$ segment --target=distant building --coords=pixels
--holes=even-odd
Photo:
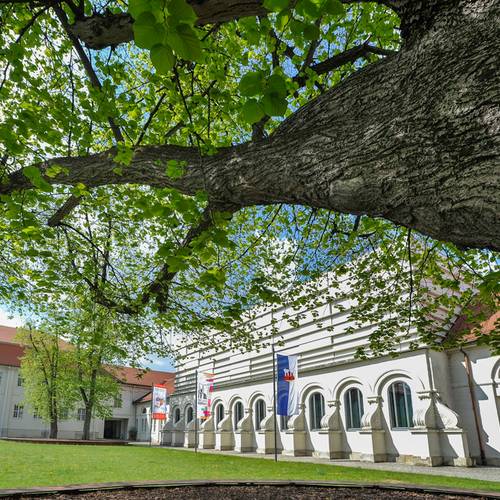
[[[154,421],[151,429],[151,384],[166,384],[169,394],[173,393],[175,373],[159,371],[146,371],[129,367],[114,367],[110,371],[120,384],[120,397],[113,402],[112,417],[105,419],[92,418],[90,439],[129,439],[129,431],[136,429],[138,441],[148,441],[151,434],[153,442],[158,442],[160,435],[160,421]],[[0,326],[0,437],[27,437],[32,438],[49,437],[49,427],[24,400],[24,394],[20,369],[20,359],[24,353],[24,348],[15,340],[16,328]],[[83,421],[85,417],[85,410],[82,404],[82,408],[76,408],[64,419],[60,419],[58,437],[62,439],[80,439],[82,435]]]
[[[298,355],[300,414],[278,418],[277,451],[285,455],[361,460],[377,462],[389,461],[434,466],[447,464],[467,466],[477,462],[500,466],[500,356],[494,356],[487,347],[478,345],[472,335],[462,350],[437,351],[424,346],[411,351],[410,342],[417,340],[415,334],[408,336],[405,327],[397,339],[399,357],[384,356],[363,360],[354,357],[358,348],[367,344],[370,333],[377,326],[368,324],[360,328],[349,320],[350,303],[325,303],[296,311],[290,308],[263,309],[257,316],[256,339],[275,319],[279,328],[274,340],[283,342],[278,351]],[[196,370],[214,374],[211,417],[199,426],[198,443],[201,448],[270,454],[274,452],[273,371],[271,348],[267,346],[251,352],[193,350],[178,367],[170,415],[162,433],[164,445],[193,447],[195,442],[193,411]],[[484,331],[489,332],[500,316],[499,311],[482,325]],[[459,316],[454,325],[442,334],[451,334],[463,322]],[[266,332],[261,339],[266,342],[273,341],[272,337]]]

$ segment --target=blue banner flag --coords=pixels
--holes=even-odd
[[[277,354],[277,414],[284,416],[298,415],[299,411],[298,382],[298,364],[296,355],[285,355]]]

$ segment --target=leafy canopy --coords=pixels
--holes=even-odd
[[[426,341],[434,341],[444,326],[431,322],[432,312],[444,308],[450,319],[457,308],[475,301],[479,289],[482,302],[494,307],[498,289],[497,256],[484,251],[466,251],[420,236],[379,219],[360,218],[297,206],[257,206],[233,212],[230,207],[211,207],[203,190],[191,197],[174,190],[125,184],[91,189],[81,183],[69,187],[48,183],[65,169],[54,164],[42,174],[37,164],[51,157],[89,155],[116,146],[114,160],[118,176],[133,160],[136,148],[151,143],[195,146],[202,155],[210,155],[218,149],[268,135],[295,110],[384,54],[368,51],[342,65],[320,70],[317,65],[367,42],[384,51],[399,49],[398,19],[393,12],[378,4],[362,3],[343,4],[338,0],[264,0],[269,15],[201,26],[191,5],[184,0],[140,0],[101,2],[87,0],[82,4],[84,13],[129,13],[133,19],[134,42],[100,50],[78,49],[61,20],[76,21],[72,2],[62,3],[62,15],[51,8],[22,3],[2,4],[0,40],[0,180],[19,167],[34,189],[0,197],[0,299],[27,314],[40,314],[58,304],[67,304],[66,297],[89,297],[126,321],[138,315],[149,334],[134,330],[144,347],[159,347],[157,332],[174,332],[192,346],[220,348],[231,346],[244,349],[253,347],[252,308],[261,303],[296,306],[327,300],[355,299],[353,320],[378,322],[369,350],[374,353],[394,351],[394,334],[400,328],[417,329]],[[347,276],[353,288],[345,297],[319,297],[317,278],[329,271],[332,287]],[[54,227],[46,223],[70,197],[76,201],[74,209]],[[184,176],[184,164],[172,159],[160,165],[172,180]],[[428,283],[442,287],[429,301]],[[459,294],[459,280],[468,284],[467,292]],[[239,322],[245,312],[250,322]]]

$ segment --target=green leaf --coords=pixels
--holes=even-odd
[[[184,161],[172,160],[168,160],[167,162],[166,175],[173,179],[177,179],[183,176],[185,171],[185,167],[187,163]]]
[[[155,45],[162,42],[165,36],[165,29],[163,25],[156,22],[155,16],[149,12],[143,12],[133,24],[134,39],[137,46],[146,49],[150,49]]]
[[[181,23],[183,22],[193,26],[196,20],[197,20],[197,16],[192,7],[184,0],[171,0],[168,4],[168,10],[173,19],[177,23]]]
[[[310,0],[299,0],[296,5],[296,10],[299,14],[313,19],[317,19],[321,14],[321,9],[319,5]]]
[[[274,92],[270,92],[266,93],[261,101],[261,104],[263,108],[265,113],[270,116],[283,116],[287,109],[287,100],[281,95]]]
[[[270,11],[278,12],[283,10],[287,8],[289,4],[289,0],[264,0],[263,4],[266,9]]]
[[[250,97],[262,94],[264,89],[264,74],[261,70],[256,72],[250,72],[244,75],[240,81],[239,86],[239,91],[242,96]]]
[[[326,0],[323,5],[322,8],[327,14],[336,15],[343,15],[344,13],[344,7],[340,1],[341,0]]]
[[[165,74],[169,72],[172,68],[175,60],[171,47],[161,44],[157,44],[151,49],[150,54],[151,60],[156,70],[160,74]]]
[[[249,99],[243,106],[241,110],[241,114],[244,121],[251,124],[258,122],[265,114],[263,109],[261,105],[254,99]]]
[[[52,187],[43,177],[41,171],[37,167],[33,166],[29,166],[24,168],[23,169],[23,174],[29,179],[33,186],[43,191],[50,192],[52,191]]]
[[[273,92],[281,96],[285,97],[287,94],[287,86],[285,78],[278,74],[273,74],[267,79],[266,86],[266,92]]]
[[[316,40],[318,39],[320,35],[320,31],[318,27],[313,24],[309,24],[304,27],[304,29],[303,34],[305,39],[311,41]]]
[[[177,55],[183,59],[194,61],[200,61],[203,55],[201,43],[192,27],[184,23],[180,23],[172,29],[167,32],[167,41]]]
[[[130,165],[133,157],[133,151],[131,147],[126,145],[122,143],[117,143],[117,153],[114,158],[114,162],[123,165]],[[121,171],[119,174],[121,175]]]
[[[150,12],[151,8],[150,2],[147,0],[129,0],[128,5],[128,11],[135,20],[144,12]]]
[[[55,177],[60,173],[62,172],[67,173],[68,169],[60,165],[54,164],[50,166],[45,170],[45,175],[50,178],[54,178]]]

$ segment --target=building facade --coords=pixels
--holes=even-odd
[[[109,371],[120,383],[120,397],[113,401],[112,415],[107,419],[93,418],[91,422],[90,439],[114,439],[127,440],[135,436],[136,440],[158,442],[160,437],[160,423],[154,420],[151,425],[151,384],[166,384],[170,394],[173,390],[175,373],[156,371],[145,371],[128,367],[114,367]],[[49,434],[49,425],[39,417],[34,409],[29,407],[24,400],[23,383],[20,372],[21,357],[24,353],[23,346],[15,341],[16,328],[0,326],[0,437],[46,438]],[[83,406],[67,413],[58,423],[58,438],[63,439],[81,439],[85,410]]]
[[[478,463],[500,466],[500,358],[472,341],[461,350],[437,351],[424,347],[411,351],[410,344],[415,337],[402,332],[399,341],[399,355],[360,360],[355,357],[357,347],[368,344],[368,337],[374,326],[357,327],[349,321],[349,303],[325,304],[309,309],[261,311],[257,319],[256,335],[277,320],[280,332],[272,337],[263,335],[262,342],[280,342],[277,352],[298,355],[300,410],[298,415],[276,418],[276,439],[278,452],[285,455],[324,457],[330,459],[348,459],[378,462],[389,461],[434,466],[445,465],[468,466]],[[273,368],[271,346],[251,352],[191,352],[177,370],[175,394],[171,397],[171,414],[161,434],[164,445],[192,447],[197,443],[200,448],[274,454],[275,422],[273,411]],[[196,438],[193,414],[196,371],[213,373],[215,379],[210,418],[200,424]],[[300,316],[300,326],[292,320]],[[498,318],[498,312],[489,323]]]

